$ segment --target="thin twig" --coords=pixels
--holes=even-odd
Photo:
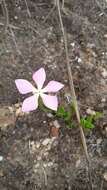
[[[61,26],[61,28],[63,35],[64,42],[65,48],[66,57],[67,65],[67,69],[69,78],[70,88],[73,98],[73,101],[75,105],[75,108],[77,119],[79,126],[81,135],[82,141],[86,156],[87,160],[89,160],[89,156],[88,154],[86,142],[83,130],[81,126],[80,125],[80,115],[77,102],[76,94],[75,92],[73,78],[71,68],[69,60],[68,49],[67,41],[64,28],[61,15],[59,0],[57,0],[57,4],[59,17]]]
[[[68,51],[68,47],[66,35],[64,28],[63,22],[62,19],[60,7],[59,0],[56,0],[56,4],[58,9],[59,18],[62,32],[64,41],[65,51],[66,56],[67,68],[69,79],[70,89],[73,99],[73,101],[75,109],[77,119],[78,123],[78,128],[79,126],[81,138],[84,150],[88,165],[89,171],[89,176],[91,184],[91,188],[92,186],[91,178],[90,167],[90,161],[88,152],[87,147],[86,141],[83,129],[80,123],[80,115],[78,106],[77,99],[74,86],[73,77],[70,64]]]
[[[55,3],[52,8],[48,14],[43,21],[43,23],[45,23],[51,15],[53,12],[56,6]]]
[[[11,24],[9,24],[9,27],[16,30],[20,30],[21,28],[18,27]],[[1,22],[0,21],[0,26],[4,26],[5,24]]]
[[[96,3],[102,13],[106,18],[107,16],[107,15],[101,5],[99,1],[97,0],[95,0]]]
[[[27,0],[24,0],[26,5],[28,15],[31,19],[31,15],[28,5]]]
[[[19,55],[22,55],[20,50],[19,49],[16,41],[14,32],[13,31],[11,27],[10,29],[11,35],[14,43],[17,51]]]
[[[48,181],[46,172],[44,166],[41,166],[43,171],[44,177],[45,186],[49,185],[48,184]]]
[[[3,13],[5,17],[5,34],[7,32],[9,25],[9,16],[6,2],[5,0],[2,0],[2,5]]]

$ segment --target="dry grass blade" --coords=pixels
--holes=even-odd
[[[91,189],[93,189],[92,185],[91,174],[91,166],[88,152],[87,147],[86,141],[83,129],[81,125],[80,124],[80,115],[79,111],[78,104],[75,91],[74,85],[72,72],[69,59],[68,48],[67,40],[66,35],[63,24],[61,13],[59,0],[56,0],[56,4],[58,9],[59,18],[62,32],[64,41],[65,51],[66,56],[67,70],[69,78],[70,90],[72,95],[75,108],[76,115],[78,123],[78,128],[79,126],[81,138],[84,150],[88,165],[89,173],[89,178],[91,185]]]
[[[24,0],[26,5],[28,15],[31,19],[31,15],[28,5],[27,0]]]
[[[3,13],[5,17],[5,34],[7,32],[9,25],[9,16],[6,2],[5,0],[2,0],[2,5],[1,3],[2,7]]]

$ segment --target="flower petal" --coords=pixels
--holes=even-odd
[[[21,94],[25,94],[31,92],[32,92],[33,88],[34,88],[32,84],[28,81],[23,79],[19,79],[15,80],[15,85],[16,83],[17,88]]]
[[[22,105],[22,111],[25,112],[33,111],[33,110],[37,109],[38,105],[38,99],[39,95],[35,94],[37,95],[34,95],[25,99]]]
[[[33,75],[33,79],[37,85],[37,86],[40,90],[43,86],[44,82],[46,78],[46,74],[44,68],[40,68],[40,69],[36,71]]]
[[[43,90],[45,92],[57,92],[62,88],[65,86],[61,83],[56,81],[50,81],[47,85]]]
[[[53,96],[44,94],[42,94],[40,95],[42,99],[45,106],[55,111],[57,111],[58,103],[57,96]]]

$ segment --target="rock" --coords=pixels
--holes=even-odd
[[[103,175],[103,176],[106,182],[107,180],[107,173],[106,171]]]
[[[79,167],[81,162],[80,159],[76,161],[76,168],[78,168]]]
[[[40,142],[38,142],[37,141],[36,146],[37,149],[40,148]]]
[[[107,76],[107,70],[104,68],[103,68],[101,73],[104,78],[106,78]]]
[[[95,111],[90,109],[89,107],[86,111],[86,113],[91,115],[95,115],[97,113]]]
[[[47,117],[52,118],[53,118],[53,114],[49,113],[47,113]]]
[[[45,138],[47,139],[43,140],[42,145],[44,146],[48,145],[51,141],[51,139],[49,138]]]
[[[15,116],[16,114],[16,117],[23,115],[21,108],[17,108],[16,111]]]
[[[0,162],[4,161],[3,160],[3,156],[0,156]]]
[[[61,127],[58,121],[59,120],[57,120],[53,121],[54,128],[55,127],[58,129]]]
[[[98,138],[97,141],[97,145],[101,144],[102,140],[102,138]]]
[[[50,162],[46,165],[49,167],[53,166],[53,162]]]
[[[101,101],[103,103],[107,102],[106,101],[106,98],[102,98]]]

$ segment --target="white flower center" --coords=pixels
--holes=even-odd
[[[44,93],[44,90],[40,88],[36,89],[35,86],[32,91],[35,96],[37,94],[40,95]]]

